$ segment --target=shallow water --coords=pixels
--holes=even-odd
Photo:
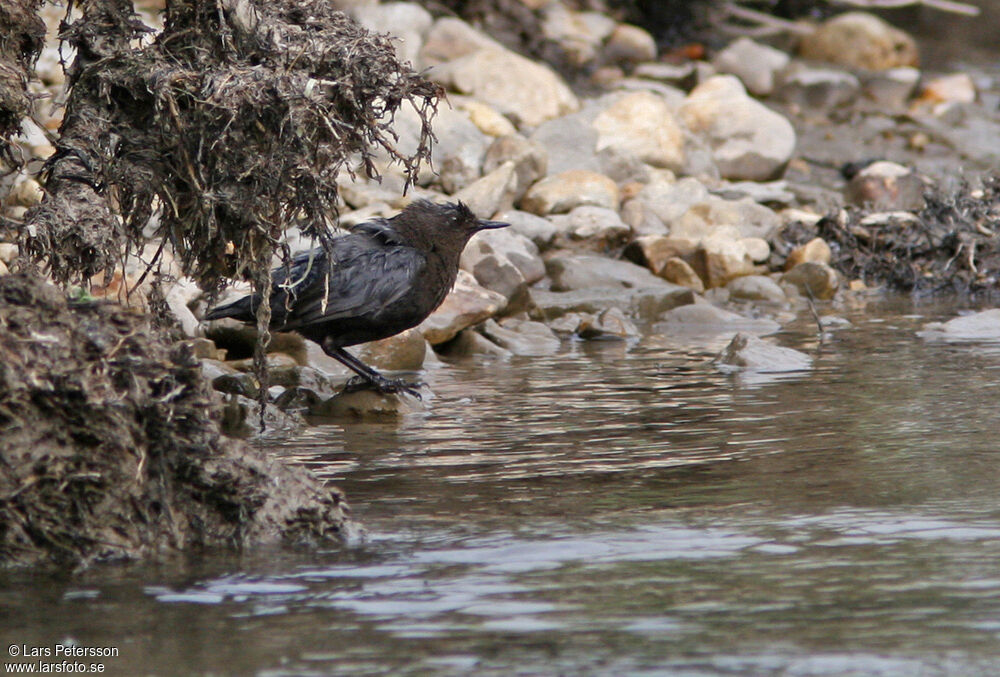
[[[651,336],[632,346],[619,342],[568,343],[555,356],[465,361],[424,374],[435,394],[425,410],[395,424],[320,426],[288,439],[266,441],[275,452],[307,464],[345,489],[368,533],[351,548],[324,551],[262,550],[240,557],[218,552],[154,566],[100,568],[76,578],[57,579],[23,572],[0,574],[0,637],[4,645],[50,646],[62,641],[119,648],[119,657],[102,659],[108,674],[396,675],[400,674],[939,675],[1000,674],[1000,470],[997,460],[999,345],[930,343],[915,336],[923,322],[951,317],[955,308],[886,302],[847,316],[853,325],[832,329],[820,345],[807,313],[774,339],[818,358],[814,372],[767,379],[718,374],[703,339]]]

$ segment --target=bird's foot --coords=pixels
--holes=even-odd
[[[423,400],[417,389],[423,384],[416,382],[411,383],[400,379],[393,379],[382,377],[375,379],[359,376],[355,376],[348,381],[344,388],[344,392],[355,392],[368,389],[372,389],[382,394],[392,394],[405,393],[413,396],[419,400]]]

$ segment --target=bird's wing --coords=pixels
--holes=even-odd
[[[376,219],[365,222],[355,225],[351,230],[352,233],[361,233],[386,246],[405,246],[406,242],[402,240],[397,232],[388,219]]]
[[[272,306],[282,325],[280,330],[292,330],[324,320],[344,317],[376,315],[381,309],[396,301],[404,294],[412,290],[416,280],[426,264],[426,256],[414,248],[402,246],[372,248],[368,247],[352,248],[343,255],[335,257],[329,269],[329,282],[326,278],[326,266],[313,264],[312,269],[306,272],[307,261],[303,260],[299,266],[300,276],[290,275],[292,280],[303,280],[290,289],[290,309],[283,318],[278,315],[284,311],[284,297],[273,299],[281,304]]]

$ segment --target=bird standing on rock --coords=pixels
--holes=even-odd
[[[347,347],[392,336],[419,324],[441,304],[456,281],[461,253],[471,237],[479,231],[504,227],[506,223],[478,219],[464,203],[436,204],[418,199],[393,218],[372,220],[353,227],[350,233],[333,241],[329,253],[321,247],[297,255],[291,262],[272,271],[270,330],[297,332],[320,345],[325,353],[347,366],[382,393],[406,392],[419,397],[414,384],[385,377],[343,349]],[[262,298],[258,293],[210,310],[203,319],[212,320],[230,317],[251,324]]]

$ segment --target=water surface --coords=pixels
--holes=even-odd
[[[424,374],[435,394],[426,409],[397,423],[319,426],[290,438],[265,441],[275,453],[305,464],[344,488],[367,534],[349,549],[269,549],[248,554],[209,553],[152,566],[99,568],[80,577],[57,580],[25,572],[4,574],[0,594],[0,636],[7,643],[46,645],[71,638],[84,646],[116,646],[121,656],[105,660],[109,674],[392,675],[404,674],[867,675],[971,675],[1000,673],[1000,465],[997,461],[999,346],[931,343],[915,336],[923,322],[952,316],[954,307],[887,302],[846,316],[853,324],[832,330],[821,344],[807,314],[773,339],[816,356],[815,371],[776,378],[721,375],[709,363],[720,341],[652,335],[639,342],[569,342],[554,356],[465,360]]]

